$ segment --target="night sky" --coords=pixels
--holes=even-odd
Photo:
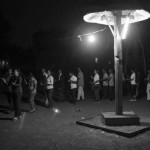
[[[69,35],[79,34],[79,32],[83,32],[82,29],[85,25],[86,24],[83,20],[83,15],[84,15],[89,12],[90,11],[88,11],[91,6],[96,5],[104,9],[104,11],[107,7],[121,2],[121,0],[67,0],[1,0],[0,3],[3,16],[10,23],[11,27],[11,29],[9,33],[11,43],[15,44],[24,48],[26,48],[31,45],[32,45],[32,34],[40,29],[49,30],[50,30],[55,27],[60,27],[66,29]],[[145,0],[144,1],[136,0],[126,0],[126,2],[130,2],[132,4],[140,6],[148,10],[150,7],[150,2]]]
[[[63,1],[57,0],[20,0],[22,1],[16,0],[3,0],[2,5],[3,13],[5,18],[11,23],[12,27],[11,35],[12,37],[12,41],[18,45],[25,47],[29,46],[32,43],[31,34],[40,29],[50,30],[51,28],[56,27],[66,28],[73,33],[77,27],[82,21],[81,11],[82,3],[81,1],[77,0],[61,0]]]

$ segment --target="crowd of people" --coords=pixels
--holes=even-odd
[[[63,72],[60,68],[58,71],[58,75],[57,77],[53,75],[50,69],[47,70],[43,68],[42,70],[42,74],[39,81],[36,79],[33,73],[30,73],[25,79],[22,75],[19,69],[15,69],[13,70],[9,68],[6,75],[5,76],[1,78],[1,81],[7,85],[7,93],[6,93],[10,108],[10,111],[14,111],[15,113],[13,120],[17,120],[22,117],[21,116],[21,112],[20,108],[21,100],[23,92],[22,84],[25,83],[26,87],[27,85],[29,95],[28,99],[30,104],[30,112],[32,113],[36,111],[35,101],[35,97],[38,91],[37,89],[38,85],[43,89],[44,97],[44,101],[45,107],[48,107],[53,108],[53,98],[54,92],[57,92],[57,100],[60,102],[65,102],[66,100],[65,89],[66,84],[66,76],[64,76]],[[95,69],[93,73],[93,76],[90,77],[92,81],[89,81],[91,85],[91,90],[93,94],[93,98],[95,103],[100,103],[102,99],[106,99],[112,101],[115,99],[115,77],[113,72],[112,69],[109,69],[108,72],[104,69],[102,71],[102,75],[100,75],[99,71]],[[70,85],[69,96],[70,99],[73,104],[77,104],[75,103],[80,100],[85,100],[84,87],[85,87],[84,74],[81,69],[82,68],[77,68],[78,72],[78,74],[73,73],[75,72],[70,71],[69,74],[69,78],[67,79],[67,83]],[[138,95],[139,95],[140,79],[140,73],[135,71],[136,70],[131,70],[131,74],[129,77],[125,78],[123,74],[122,79],[123,82],[127,82],[130,84],[131,90],[131,97],[130,101],[137,101]],[[146,83],[147,81],[147,86],[146,90],[147,94],[147,100],[150,100],[150,72],[149,70],[147,76],[145,79]]]

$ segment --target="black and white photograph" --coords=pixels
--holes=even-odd
[[[0,0],[0,150],[150,150],[150,40],[150,0]]]

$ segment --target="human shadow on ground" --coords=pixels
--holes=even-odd
[[[0,109],[9,109],[9,106],[4,105],[0,105]]]
[[[150,123],[148,122],[140,122],[141,127],[142,126],[145,126],[150,127]]]
[[[0,110],[0,113],[7,114],[8,114],[10,113],[6,110]]]
[[[25,109],[21,109],[21,112],[29,112],[29,110]]]
[[[0,113],[9,114],[9,107],[4,105],[0,105]]]
[[[74,101],[70,93],[71,92],[67,90],[67,91],[64,92],[64,101],[63,102],[65,102],[65,101],[72,104],[74,103]],[[43,95],[41,94],[40,93],[39,98],[35,96],[35,104],[39,106],[45,107],[45,102],[44,101],[40,101],[44,99],[45,99]],[[58,92],[59,91],[56,91],[54,92],[52,97],[54,102],[58,102],[59,103],[60,102],[61,104],[61,101],[59,99],[60,97],[58,96],[60,96]],[[25,103],[29,103],[29,98],[27,96],[23,96],[22,99],[23,102]]]
[[[0,121],[7,120],[8,121],[12,121],[14,119],[12,118],[0,118]]]
[[[0,105],[0,113],[6,114],[10,114],[15,110],[10,111],[10,110],[8,106]],[[29,112],[29,110],[23,109],[21,109],[21,112]]]
[[[40,106],[45,107],[45,104],[39,100],[35,98],[35,104]],[[29,103],[29,99],[26,97],[22,97],[22,101],[25,103]]]

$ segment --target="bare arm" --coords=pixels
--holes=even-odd
[[[22,85],[22,77],[19,77],[19,83],[12,83],[14,84],[12,85],[17,87]]]

